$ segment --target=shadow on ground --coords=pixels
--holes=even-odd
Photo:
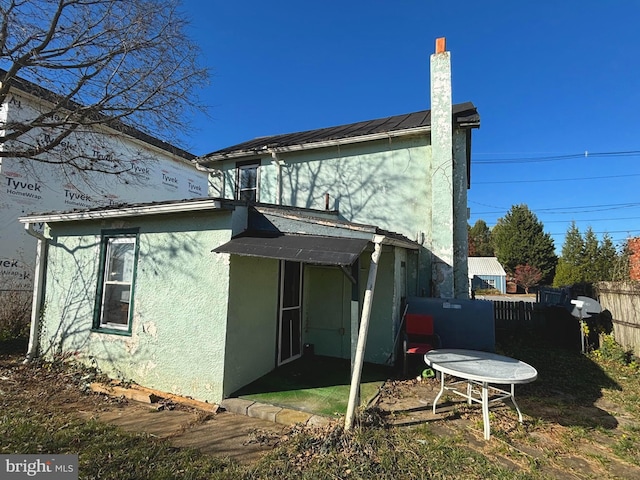
[[[307,356],[278,368],[234,393],[230,396],[321,415],[341,415],[345,413],[348,401],[351,375],[351,368],[349,360],[318,356]],[[361,384],[361,405],[367,405],[377,394],[382,384],[394,375],[393,368],[370,364],[363,365]]]

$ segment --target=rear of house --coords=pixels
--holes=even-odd
[[[216,402],[277,367],[302,356],[304,344],[312,344],[316,354],[353,359],[361,323],[369,323],[364,361],[394,363],[403,311],[408,296],[441,298],[440,309],[452,304],[446,299],[467,299],[469,291],[467,269],[467,190],[470,185],[471,131],[479,126],[479,115],[473,103],[451,104],[449,52],[438,52],[432,67],[432,109],[335,127],[250,140],[196,159],[208,171],[212,198],[97,208],[74,212],[29,215],[21,219],[38,238],[38,265],[36,269],[36,296],[40,299],[33,314],[29,355],[73,356],[110,374],[162,390]],[[45,224],[44,235],[32,231],[37,223]]]
[[[366,288],[374,242],[382,243],[366,361],[383,364],[394,360],[395,325],[390,321],[406,293],[407,264],[416,266],[418,244],[373,227],[336,220],[335,215],[307,210],[270,207],[249,207],[241,202],[203,199],[30,217],[22,221],[46,222],[46,273],[41,285],[47,285],[40,317],[40,353],[47,358],[73,358],[96,367],[113,377],[131,380],[144,385],[217,403],[243,386],[283,364],[301,357],[304,343],[314,344],[315,354],[346,358],[352,356],[352,327]],[[263,225],[279,223],[276,234]],[[256,238],[269,239],[254,248]]]

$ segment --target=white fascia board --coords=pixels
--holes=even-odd
[[[221,209],[221,201],[213,199],[203,201],[199,199],[198,201],[167,204],[161,205],[145,205],[124,207],[120,208],[82,211],[62,213],[53,213],[20,217],[19,221],[24,224],[45,222],[44,223],[115,218],[138,216],[174,213],[199,211]]]
[[[400,239],[395,238],[391,238],[384,236],[381,243],[384,245],[389,245],[402,248],[414,250],[417,250],[421,247],[417,243]]]
[[[277,154],[282,153],[286,153],[337,146],[352,144],[391,138],[429,133],[431,129],[430,125],[408,129],[351,137],[335,140],[331,140],[279,147],[269,147],[265,146],[262,150],[242,151],[225,154],[205,156],[196,158],[196,161],[202,164],[219,161],[247,157],[253,157],[261,155],[262,153],[269,154],[273,152]]]

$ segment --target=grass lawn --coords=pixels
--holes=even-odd
[[[75,412],[79,408],[99,408],[94,395],[79,393],[78,384],[86,373],[65,365],[46,364],[22,366],[18,358],[0,354],[0,453],[79,453],[81,479],[271,479],[275,478],[344,479],[398,479],[427,478],[450,479],[587,479],[640,478],[640,377],[638,365],[624,363],[620,351],[611,346],[587,356],[542,345],[514,342],[501,347],[501,352],[529,362],[539,370],[539,380],[517,389],[518,402],[525,416],[524,425],[513,422],[513,412],[492,411],[492,440],[482,441],[479,410],[462,407],[449,418],[402,428],[388,426],[382,413],[374,409],[362,412],[355,429],[345,434],[339,422],[323,428],[294,427],[261,459],[250,465],[239,465],[227,459],[202,454],[196,450],[175,448],[167,441],[140,434],[128,434],[115,427],[92,421],[81,421]]]

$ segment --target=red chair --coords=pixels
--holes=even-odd
[[[440,338],[434,331],[433,315],[407,313],[404,320],[405,326],[405,335],[403,344],[404,356],[404,374],[407,375],[408,371],[408,367],[409,355],[423,355],[429,351],[440,347]]]

